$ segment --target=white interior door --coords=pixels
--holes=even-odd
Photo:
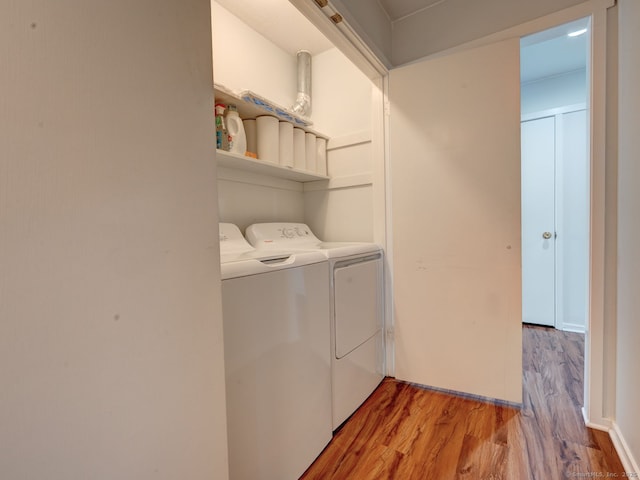
[[[520,241],[520,152],[519,39],[509,40],[433,58],[390,71],[390,165],[393,242],[393,266],[396,376],[403,380],[520,403],[522,396],[522,361]]]
[[[542,325],[555,326],[555,256],[555,159],[556,153],[555,116],[521,122],[522,172],[522,279],[523,295],[522,300],[523,322]]]

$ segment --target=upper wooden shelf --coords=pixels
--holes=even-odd
[[[246,171],[301,182],[307,182],[321,180],[328,180],[329,177],[302,170],[284,167],[274,163],[259,160],[238,154],[229,152],[222,150],[216,150],[217,164],[223,167]]]

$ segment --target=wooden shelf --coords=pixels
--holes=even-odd
[[[215,102],[230,103],[236,105],[239,115],[243,120],[250,119],[254,119],[259,116],[269,115],[277,118],[283,121],[287,121],[297,127],[302,129],[306,132],[312,133],[321,138],[329,140],[329,137],[321,133],[316,131],[310,127],[311,123],[308,119],[298,116],[289,110],[274,104],[252,92],[236,92],[220,84],[214,84]],[[254,96],[263,99],[265,105],[261,106],[251,101],[244,99],[248,96]]]
[[[222,150],[216,150],[217,164],[223,167],[246,171],[301,182],[307,182],[321,180],[328,180],[330,177],[312,173],[307,171],[284,167],[274,163],[259,160],[238,154],[232,153]]]

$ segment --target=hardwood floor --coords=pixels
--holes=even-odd
[[[449,479],[492,480],[548,480],[572,478],[592,478],[623,477],[623,469],[607,433],[586,428],[581,415],[583,392],[583,335],[559,331],[545,327],[525,326],[523,332],[524,397],[522,409],[431,390],[387,378],[335,436],[321,455],[303,476],[303,480],[328,479],[370,480]]]

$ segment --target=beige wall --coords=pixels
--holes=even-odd
[[[390,79],[390,164],[393,237],[393,262],[396,362],[396,376],[402,380],[515,402],[522,400],[520,229],[520,162],[519,41],[514,39],[428,60],[391,71]]]
[[[619,0],[619,87],[618,214],[618,256],[617,351],[616,406],[615,420],[632,456],[640,462],[640,411],[638,407],[640,396],[640,350],[637,343],[640,338],[640,301],[637,288],[640,284],[640,188],[640,164],[638,154],[640,150],[640,94],[637,89],[640,82],[640,58],[637,53],[640,42],[640,4],[635,0]]]
[[[0,17],[0,304],[0,477],[8,479],[225,479],[227,475],[224,385],[213,133],[209,0],[124,1],[72,0],[23,2],[4,0]]]

